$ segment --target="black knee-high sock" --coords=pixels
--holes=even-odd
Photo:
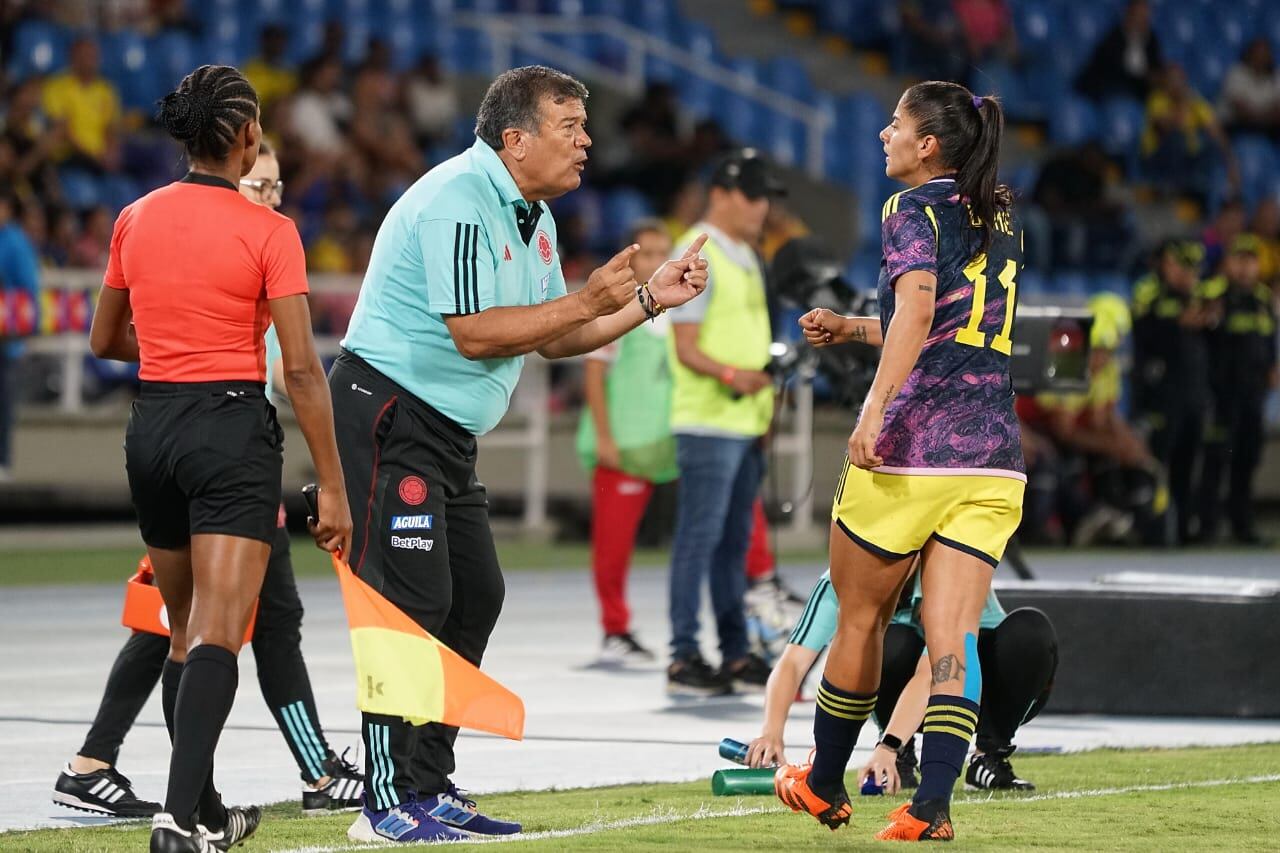
[[[808,782],[817,794],[829,800],[842,789],[845,770],[863,724],[876,705],[876,693],[860,694],[840,689],[823,678],[818,689],[814,725],[814,733],[816,749]]]
[[[174,737],[174,719],[181,678],[184,664],[166,658],[162,674],[162,708],[172,744]],[[216,831],[226,823],[226,814],[219,795],[213,783],[213,766],[211,761],[210,769],[200,793],[197,809],[200,823]]]
[[[167,658],[163,666],[161,682],[162,692],[162,709],[171,744],[174,740],[174,720],[180,683],[184,665],[180,662]]]
[[[165,808],[184,829],[193,829],[204,789],[212,790],[211,776],[214,752],[225,721],[233,703],[238,680],[238,665],[236,655],[221,647],[205,644],[190,651],[183,669],[174,712],[174,746],[171,760]]]

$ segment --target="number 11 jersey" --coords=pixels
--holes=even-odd
[[[954,179],[945,176],[891,196],[882,208],[882,258],[878,286],[882,330],[886,335],[895,310],[896,288],[902,274],[919,269],[936,275],[934,318],[920,356],[899,394],[888,406],[876,451],[885,460],[878,472],[905,474],[984,474],[1025,479],[1025,468],[1009,370],[1018,275],[1022,263],[1021,232],[1010,211],[999,212],[992,226],[989,250],[981,255],[981,232],[967,203],[958,196]]]

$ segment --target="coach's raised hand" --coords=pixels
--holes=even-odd
[[[592,314],[597,317],[612,315],[635,299],[636,281],[630,263],[631,258],[639,248],[639,244],[631,244],[619,252],[603,265],[592,272],[581,294]]]
[[[664,307],[675,307],[691,300],[704,290],[708,282],[707,261],[698,254],[709,237],[704,233],[696,238],[680,258],[667,261],[656,271],[648,283],[649,293]]]

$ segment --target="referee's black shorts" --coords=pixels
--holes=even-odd
[[[272,543],[276,533],[283,461],[283,433],[262,384],[244,381],[185,383],[143,382],[141,394],[133,404],[125,439],[127,475],[143,541],[150,547],[169,549],[184,547],[193,534],[226,534]]]

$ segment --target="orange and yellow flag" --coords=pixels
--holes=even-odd
[[[525,714],[523,703],[519,697],[440,642],[352,572],[336,553],[332,558],[340,583],[349,625],[357,679],[357,706],[361,711],[400,717],[414,725],[436,722],[485,731],[516,740],[522,739]]]

